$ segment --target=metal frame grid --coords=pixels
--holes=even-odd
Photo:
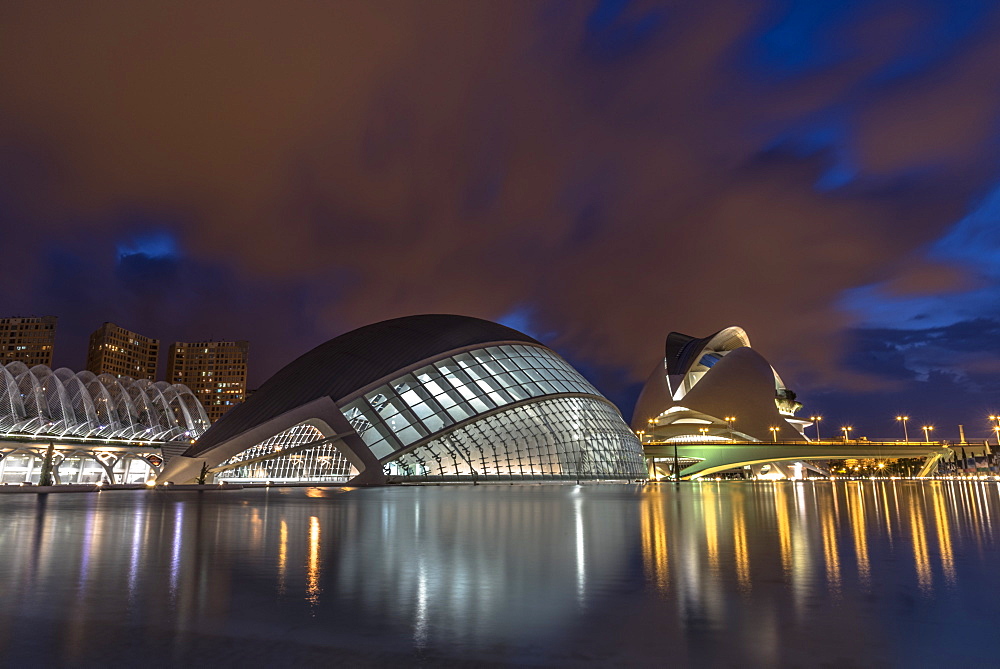
[[[586,397],[559,397],[529,403],[486,416],[470,424],[456,428],[386,464],[388,474],[406,477],[509,479],[613,479],[645,477],[645,469],[636,437],[613,408],[603,401]]]
[[[643,471],[639,443],[618,414],[591,384],[557,354],[543,347],[519,344],[509,344],[476,349],[446,357],[384,384],[343,406],[341,410],[365,443],[383,463],[399,460],[390,472],[406,476],[467,475],[537,477],[575,477],[579,472],[590,477],[613,476],[640,476]],[[484,419],[488,425],[506,420],[514,422],[497,429],[495,438],[507,440],[496,446],[506,449],[528,436],[524,452],[486,453],[484,444],[476,453],[456,444],[451,460],[439,453],[432,466],[417,456],[395,456],[417,443],[484,414],[495,414]],[[477,421],[418,449],[429,447],[435,452],[456,440],[469,439],[475,442],[485,433]],[[529,401],[557,395],[588,395],[594,398],[563,398],[562,403],[540,405]],[[499,411],[505,406],[524,403],[508,412]],[[591,446],[594,439],[599,443],[609,448]]]
[[[219,472],[215,478],[238,482],[272,481],[277,482],[316,481],[345,482],[353,475],[350,462],[331,444],[323,444],[284,455],[280,455],[242,467],[237,467]],[[224,466],[287,450],[307,443],[324,439],[324,434],[316,427],[307,423],[302,423],[280,433],[234,456],[219,466]]]
[[[195,439],[208,429],[209,422],[204,409],[190,389],[183,385],[102,374],[97,376],[88,371],[74,372],[66,368],[53,370],[43,364],[29,368],[20,361],[0,366],[0,436],[15,436],[90,437],[144,441],[165,441]]]
[[[416,442],[468,419],[506,405],[554,394],[579,393],[600,397],[600,393],[566,362],[548,349],[525,345],[502,345],[473,350],[444,358],[381,386],[342,407],[342,412],[375,455],[382,460]]]

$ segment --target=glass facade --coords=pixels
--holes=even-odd
[[[406,476],[576,477],[578,471],[590,477],[643,475],[643,467],[637,441],[615,410],[597,398],[602,395],[561,358],[546,348],[516,344],[486,347],[450,356],[392,380],[343,406],[341,411],[375,455],[395,474]],[[583,394],[594,398],[564,398],[514,407],[458,429],[449,429],[469,419],[511,405],[559,394]],[[392,456],[418,442],[441,432],[447,433],[402,458]]]
[[[621,419],[616,410],[602,401],[586,397],[560,397],[517,406],[450,431],[386,464],[389,474],[403,477],[466,478],[503,480],[518,479],[605,479],[645,477],[645,470],[635,437]]]
[[[233,482],[286,482],[309,481],[345,482],[356,473],[349,462],[333,444],[327,443],[235,467],[216,473],[216,480],[225,480]],[[312,442],[323,440],[324,436],[320,430],[310,424],[299,424],[272,437],[234,456],[220,465],[222,467],[248,461],[278,453]]]

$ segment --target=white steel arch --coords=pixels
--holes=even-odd
[[[52,369],[41,364],[28,369],[22,362],[14,362],[0,366],[0,436],[96,437],[100,438],[151,441],[189,440],[199,437],[210,425],[204,409],[192,391],[184,385],[133,379],[129,377],[117,378],[109,374],[95,375],[88,371],[74,372],[66,368]]]

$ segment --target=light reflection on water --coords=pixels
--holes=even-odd
[[[102,665],[142,660],[147,666],[329,659],[393,665],[410,658],[508,663],[704,663],[763,665],[827,661],[910,663],[988,661],[1000,648],[991,624],[1000,612],[993,526],[1000,495],[996,482],[837,482],[710,482],[680,485],[539,485],[260,490],[196,493],[117,492],[0,497],[0,659],[16,665]]]

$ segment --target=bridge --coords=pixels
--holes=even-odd
[[[873,442],[858,441],[769,442],[719,441],[691,442],[649,442],[643,444],[644,454],[652,477],[658,462],[673,463],[675,456],[684,467],[679,471],[682,479],[698,478],[731,469],[774,462],[808,460],[927,458],[917,476],[927,476],[933,472],[939,460],[952,458],[953,450],[943,442]]]

